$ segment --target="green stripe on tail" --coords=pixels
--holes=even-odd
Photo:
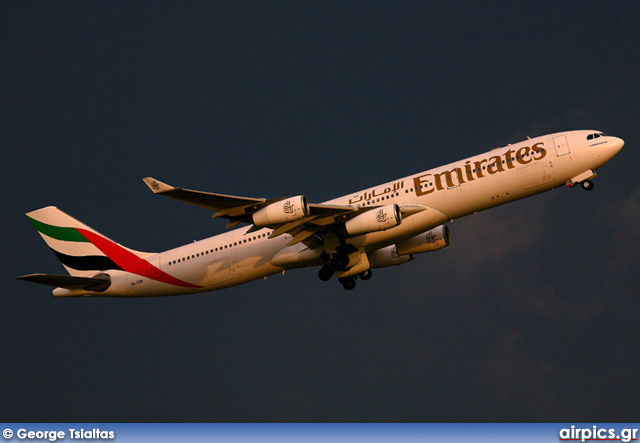
[[[37,231],[52,238],[63,241],[84,242],[89,242],[76,228],[68,227],[61,227],[49,225],[27,216],[29,220],[33,225]]]

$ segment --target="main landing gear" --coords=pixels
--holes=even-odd
[[[323,281],[329,281],[331,278],[337,270],[344,270],[348,265],[348,257],[345,262],[344,257],[339,257],[334,260],[327,260],[327,263],[321,267],[318,273],[319,278]],[[339,282],[341,283],[345,290],[350,290],[354,289],[356,285],[356,281],[358,278],[364,281],[369,280],[372,276],[372,271],[369,269],[358,275],[351,276],[342,278],[338,278]]]
[[[342,278],[337,278],[342,285],[344,289],[349,291],[355,288],[356,284],[356,281],[358,278],[364,281],[371,279],[372,273],[370,269],[358,275]]]
[[[344,278],[339,278],[339,281],[343,286],[345,290],[351,290],[355,288],[356,284],[356,278],[354,277],[348,277]]]
[[[332,266],[326,265],[319,270],[318,275],[321,281],[326,281],[330,280],[333,275],[335,271]]]

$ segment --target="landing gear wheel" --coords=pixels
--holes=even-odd
[[[346,277],[348,278],[343,278],[339,279],[340,282],[343,286],[345,290],[350,290],[354,289],[356,285],[356,281],[355,278],[351,277]]]
[[[371,270],[367,270],[365,271],[359,275],[359,278],[364,281],[369,280],[372,276],[372,272]]]
[[[349,264],[349,257],[345,255],[341,255],[334,261],[334,265],[337,269],[344,270],[345,270]]]
[[[334,271],[333,267],[326,265],[319,270],[318,274],[319,278],[323,281],[327,281],[330,280],[334,273]]]
[[[584,190],[589,191],[593,190],[594,186],[592,182],[590,180],[586,180],[582,182],[581,181],[581,185]]]

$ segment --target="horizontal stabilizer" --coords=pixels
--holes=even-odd
[[[46,285],[68,289],[81,289],[99,292],[106,290],[110,286],[111,282],[109,275],[105,274],[99,274],[91,278],[83,277],[77,277],[65,275],[41,274],[31,274],[28,275],[17,277],[17,279],[38,283]]]

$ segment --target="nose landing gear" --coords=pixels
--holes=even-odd
[[[582,182],[581,183],[582,188],[586,191],[590,191],[593,190],[594,187],[593,182],[590,181],[590,180],[586,180]]]

